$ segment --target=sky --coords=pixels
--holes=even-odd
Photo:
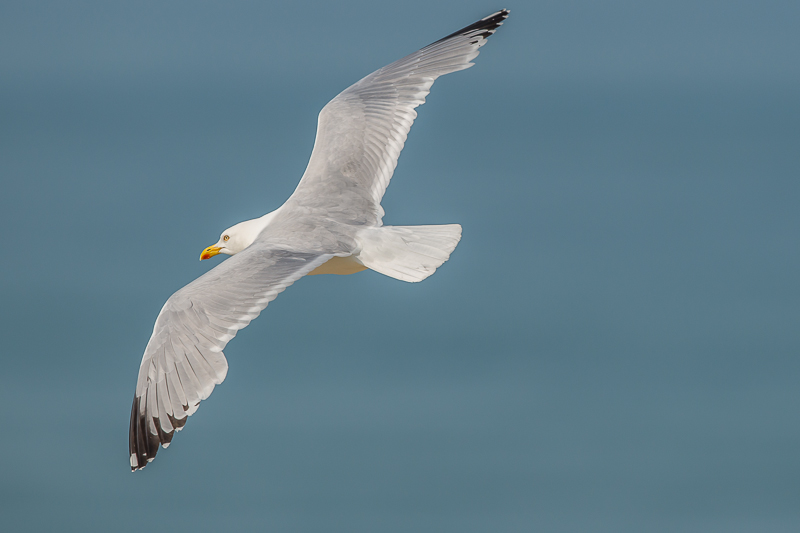
[[[285,531],[289,532],[800,531],[800,245],[800,31],[800,3],[787,1],[532,1],[495,5],[475,0],[411,2],[5,2],[0,5],[0,223],[5,232],[0,282],[0,427],[0,526],[10,531]],[[274,210],[293,192],[312,150],[318,111],[339,92],[368,73],[505,6],[512,11],[507,23],[487,42],[473,68],[438,79],[412,130],[384,200],[385,225],[461,223],[464,237],[449,261],[424,283],[408,284],[374,273],[302,278],[227,345],[228,375],[166,449],[142,472],[129,472],[127,430],[139,363],[157,314],[169,295],[224,259],[198,262],[199,253],[232,224]]]

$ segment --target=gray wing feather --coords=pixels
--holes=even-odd
[[[141,363],[131,415],[129,438],[131,469],[136,470],[142,468],[155,457],[160,444],[167,448],[176,430],[183,428],[188,416],[195,412],[200,401],[206,399],[225,378],[228,366],[222,350],[240,329],[244,328],[281,292],[298,279],[331,258],[331,254],[305,253],[279,248],[257,241],[247,249],[227,260],[172,295],[163,307],[157,319]]]
[[[438,76],[470,67],[480,48],[508,16],[508,10],[501,10],[367,76],[338,95],[324,107],[319,116],[317,134],[309,164],[291,200],[311,210],[315,210],[344,223],[363,225],[380,225],[384,213],[380,203],[416,115],[415,108],[424,103],[434,81]]]

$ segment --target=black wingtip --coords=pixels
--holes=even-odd
[[[455,32],[431,44],[436,44],[454,37],[462,35],[479,36],[485,39],[495,32],[497,28],[501,26],[510,13],[509,9],[504,9],[489,15],[478,21]]]
[[[140,433],[139,398],[135,396],[132,404],[129,434],[129,452],[131,471],[133,472],[142,468],[146,463],[144,456]]]
[[[132,472],[144,468],[149,462],[153,460],[158,450],[159,444],[159,436],[151,434],[147,428],[146,409],[144,414],[140,412],[140,403],[144,398],[134,397],[132,407],[129,434],[129,446],[130,466]]]

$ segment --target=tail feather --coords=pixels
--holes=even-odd
[[[366,267],[393,278],[409,282],[418,282],[428,277],[449,258],[461,238],[461,226],[457,224],[444,225],[414,226],[387,226],[365,229],[358,233],[356,238],[362,249],[355,258]]]

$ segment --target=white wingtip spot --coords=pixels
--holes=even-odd
[[[136,468],[138,466],[138,462],[135,454],[131,454],[130,459],[130,464],[132,468]]]

